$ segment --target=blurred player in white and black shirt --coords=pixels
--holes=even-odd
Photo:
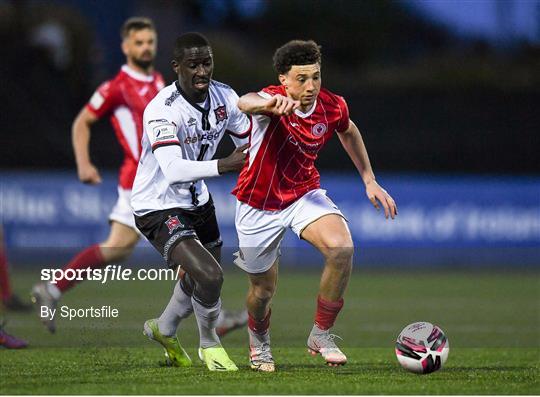
[[[192,363],[176,338],[176,330],[180,321],[194,311],[200,331],[200,344],[199,355],[210,370],[227,371],[238,370],[221,345],[215,329],[221,306],[220,295],[223,277],[219,263],[221,240],[213,203],[203,179],[238,170],[243,166],[247,145],[239,146],[251,131],[251,120],[237,108],[238,95],[228,86],[212,80],[213,64],[212,50],[205,37],[197,33],[187,33],[177,38],[172,65],[179,79],[163,89],[149,104],[144,112],[143,123],[142,153],[132,191],[131,200],[137,227],[160,253],[170,267],[181,266],[185,272],[177,284],[170,301],[162,315],[145,323],[145,335],[163,345],[170,360],[182,367]],[[211,160],[221,139],[225,134],[230,134],[238,147],[227,158]]]

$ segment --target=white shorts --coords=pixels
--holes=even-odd
[[[300,238],[303,231],[307,226],[323,216],[330,214],[336,214],[346,219],[338,208],[326,194],[326,190],[316,189],[307,193],[291,205],[283,210],[277,211],[269,211],[257,209],[237,200],[235,221],[239,242],[239,251],[234,262],[238,267],[251,274],[261,273],[270,269],[280,254],[280,244],[288,227]]]
[[[109,216],[109,221],[114,221],[127,226],[134,229],[138,233],[140,233],[136,226],[132,207],[130,203],[131,195],[131,190],[120,188],[122,187],[118,186],[118,199],[111,212]]]

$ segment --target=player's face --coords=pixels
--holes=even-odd
[[[280,82],[285,86],[288,96],[296,100],[299,100],[303,109],[309,109],[315,101],[320,91],[321,85],[321,75],[320,64],[316,63],[317,64],[303,65],[293,65],[287,73],[279,76]]]
[[[212,77],[213,69],[213,55],[210,47],[195,47],[184,50],[184,58],[180,61],[172,61],[173,68],[177,74],[181,86],[184,91],[195,98],[205,98],[209,88],[210,81]]]
[[[150,29],[143,29],[141,30],[131,30],[128,35],[124,40],[122,44],[122,49],[128,60],[132,62],[143,69],[147,69],[152,66],[157,50],[157,39],[155,31]]]

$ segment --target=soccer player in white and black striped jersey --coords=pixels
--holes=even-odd
[[[194,311],[200,331],[200,344],[199,355],[210,370],[226,371],[238,370],[221,345],[215,329],[221,306],[220,293],[223,280],[222,270],[218,263],[221,241],[213,201],[203,179],[239,170],[245,161],[243,138],[247,137],[251,129],[251,119],[237,108],[238,95],[228,86],[212,80],[213,64],[212,50],[207,40],[199,33],[187,33],[177,39],[172,64],[179,80],[161,90],[145,109],[143,123],[142,153],[132,191],[131,202],[135,214],[136,226],[162,255],[170,267],[181,266],[186,273],[177,284],[170,302],[161,317],[145,322],[145,334],[163,345],[171,361],[180,366],[190,365],[191,361],[176,339],[176,329],[180,321]],[[231,135],[238,148],[229,156],[218,160],[212,160],[218,144],[225,134]]]

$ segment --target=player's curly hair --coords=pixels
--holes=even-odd
[[[301,40],[292,40],[287,43],[276,50],[273,57],[273,65],[278,74],[284,74],[288,72],[293,65],[306,65],[318,63],[321,64],[321,47],[317,43],[312,40],[305,41]]]
[[[132,30],[137,31],[145,29],[156,30],[153,22],[150,18],[144,17],[132,17],[127,19],[122,26],[120,33],[122,40],[126,38]]]
[[[197,47],[210,47],[210,44],[207,38],[203,35],[197,32],[189,32],[181,35],[176,39],[173,55],[175,60],[180,61],[183,59],[184,53],[184,49],[192,48]]]

